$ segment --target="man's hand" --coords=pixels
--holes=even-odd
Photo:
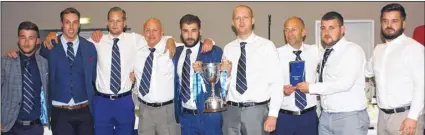
[[[297,89],[304,93],[309,93],[309,84],[306,82],[300,82],[302,83],[298,83],[296,86],[296,90]]]
[[[232,63],[231,61],[227,60],[222,60],[220,67],[219,65],[219,70],[226,70],[227,71],[227,75],[230,76],[231,75]]]
[[[131,72],[129,76],[130,79],[133,84],[134,84],[136,80],[134,72]]]
[[[283,92],[285,96],[289,96],[295,91],[295,87],[289,84],[290,85],[284,85],[283,90]]]
[[[173,38],[168,38],[166,45],[166,47],[164,51],[165,54],[168,50],[169,52],[169,57],[172,58],[173,58],[174,55],[176,51],[176,46],[175,42]]]
[[[213,47],[213,43],[211,39],[204,39],[203,41],[203,45],[201,49],[201,53],[205,53],[211,51]]]
[[[401,133],[401,135],[415,135],[416,131],[417,121],[409,118],[406,118],[402,123],[400,128],[399,130]]]
[[[198,61],[194,62],[192,66],[195,72],[195,73],[202,72],[202,62],[201,61]]]
[[[92,33],[91,39],[96,43],[99,43],[103,35],[103,32],[99,30],[96,30],[96,31]]]
[[[264,131],[269,132],[273,132],[276,128],[276,124],[277,118],[272,116],[268,116],[268,117],[264,123]]]
[[[51,50],[53,48],[53,44],[52,44],[51,40],[54,40],[56,44],[57,42],[58,44],[58,40],[55,32],[49,32],[47,36],[46,35],[44,42],[43,40],[44,47],[45,47],[49,50]]]
[[[4,55],[11,58],[17,58],[18,54],[18,50],[13,50],[8,52]]]

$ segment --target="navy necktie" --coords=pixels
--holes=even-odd
[[[301,110],[303,110],[307,105],[306,97],[305,93],[303,93],[298,90],[296,90],[295,93],[295,105]],[[296,61],[300,61],[302,60],[300,56],[300,55],[302,51],[298,50],[300,51],[293,51],[293,52],[296,56],[295,62]]]
[[[333,48],[329,49],[326,49],[325,54],[324,52],[322,63],[320,67],[319,82],[323,82],[323,75],[322,77],[323,73],[324,65],[325,65],[330,54],[333,50]]]
[[[236,89],[240,94],[243,94],[247,89],[246,71],[246,52],[245,47],[247,43],[248,42],[241,42],[240,44],[241,50],[241,54],[238,63],[237,72]]]
[[[119,40],[118,38],[114,38],[114,43],[112,49],[112,55],[111,66],[110,83],[110,89],[116,94],[118,93],[121,88],[121,78],[120,53],[117,43]]]
[[[155,48],[149,48],[150,52],[150,53],[145,62],[143,72],[141,78],[141,80],[139,90],[142,95],[143,96],[144,96],[148,93],[149,93],[150,84],[152,72],[152,67],[154,56]]]
[[[31,73],[29,71],[29,66],[30,62],[29,58],[28,58],[24,60],[24,73],[23,84],[24,82],[23,89],[23,107],[24,111],[28,113],[29,115],[32,110],[34,105],[34,103],[33,102],[35,98],[34,95],[34,91],[32,87],[33,83],[32,78],[31,80],[32,76]]]
[[[67,48],[67,52],[69,63],[72,67],[73,62],[75,58],[74,50],[73,47],[73,43],[72,42],[68,42],[66,43],[68,47]]]
[[[181,84],[182,88],[182,98],[184,103],[186,103],[190,98],[191,93],[190,90],[190,67],[191,63],[190,59],[191,51],[190,49],[187,49],[186,52],[185,60],[184,61],[182,71],[182,80]]]

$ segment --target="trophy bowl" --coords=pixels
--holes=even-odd
[[[205,102],[204,112],[220,112],[226,110],[225,107],[225,105],[223,99],[220,97],[216,96],[215,91],[215,85],[218,81],[220,76],[220,73],[218,67],[221,64],[219,63],[204,63],[203,66],[203,76],[207,82],[208,81],[211,85],[211,94]]]

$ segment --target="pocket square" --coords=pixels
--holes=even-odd
[[[89,60],[89,62],[93,61],[94,57],[95,56],[91,56],[88,60]]]

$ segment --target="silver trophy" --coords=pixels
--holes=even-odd
[[[218,68],[218,66],[221,64],[219,63],[204,63],[203,66],[203,76],[207,82],[211,83],[211,94],[208,98],[205,103],[205,107],[204,112],[220,112],[225,110],[224,101],[223,99],[215,94],[215,85],[218,81],[220,77],[220,72]]]

